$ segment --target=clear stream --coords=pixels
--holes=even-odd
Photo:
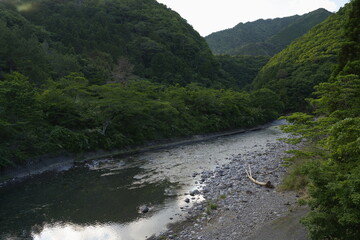
[[[274,127],[280,122],[276,121],[273,125],[265,129],[224,137],[220,137],[216,139],[123,157],[100,159],[91,162],[79,164],[69,170],[60,172],[49,172],[29,178],[21,182],[0,188],[0,239],[9,240],[21,239],[52,240],[141,240],[166,230],[166,225],[183,218],[186,208],[192,206],[184,202],[185,193],[202,186],[196,183],[197,177],[193,177],[193,173],[205,170],[212,170],[217,166],[228,163],[235,155],[266,148],[266,144],[273,142],[285,135]],[[150,211],[143,215],[139,210],[140,206],[149,206]],[[201,201],[201,195],[195,199]]]

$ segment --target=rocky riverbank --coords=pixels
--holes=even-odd
[[[194,179],[198,184],[198,188],[184,197],[184,201],[194,201],[204,197],[204,201],[195,204],[190,208],[183,209],[186,220],[172,225],[169,231],[157,237],[150,239],[168,239],[187,240],[191,239],[206,240],[274,239],[265,236],[283,236],[276,240],[288,239],[307,239],[305,229],[297,222],[307,211],[298,207],[297,203],[297,195],[292,192],[282,192],[277,189],[286,172],[281,160],[288,155],[283,151],[293,149],[293,146],[280,141],[275,143],[268,143],[260,148],[260,151],[250,151],[244,154],[235,156],[229,164],[219,166],[213,171],[206,171],[199,173],[194,173]],[[250,165],[253,177],[262,182],[270,181],[276,188],[267,188],[251,182],[247,176],[245,171]],[[272,228],[272,220],[277,220],[276,225],[276,230]],[[273,231],[283,231],[278,232],[274,235]],[[260,238],[261,234],[266,238]]]

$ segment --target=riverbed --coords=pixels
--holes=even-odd
[[[66,171],[54,171],[36,175],[16,183],[8,184],[0,189],[0,238],[5,240],[22,239],[49,240],[67,239],[78,240],[92,239],[103,240],[141,240],[166,231],[169,223],[181,221],[188,217],[188,209],[204,200],[200,193],[190,197],[187,193],[195,189],[202,190],[207,184],[201,182],[199,173],[213,170],[229,163],[238,155],[251,152],[264,151],[277,142],[277,138],[286,137],[276,126],[282,122],[277,121],[267,128],[190,144],[183,145],[121,157],[111,157],[98,159],[84,163],[78,163]],[[145,206],[150,210],[146,214],[141,211]],[[189,203],[185,202],[185,198],[192,198]]]

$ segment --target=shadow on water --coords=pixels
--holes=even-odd
[[[85,163],[81,163],[67,171],[59,172],[49,172],[26,179],[21,182],[6,185],[0,189],[0,239],[9,240],[25,239],[42,240],[87,240],[91,239],[102,240],[140,240],[165,230],[168,223],[183,219],[187,208],[195,201],[203,201],[201,196],[191,200],[190,204],[185,203],[186,193],[193,189],[202,187],[198,173],[214,169],[228,163],[234,156],[267,148],[268,144],[285,135],[273,127],[275,124],[266,129],[218,138],[206,141],[146,152],[124,157],[104,158]],[[143,214],[139,212],[139,207],[144,205],[151,207],[149,213]]]
[[[0,189],[0,203],[1,207],[0,220],[0,232],[8,235],[18,236],[20,231],[22,236],[30,238],[31,234],[36,235],[44,230],[44,226],[53,225],[58,225],[62,223],[69,223],[80,226],[108,224],[114,222],[121,224],[134,221],[144,216],[138,210],[139,206],[144,205],[154,205],[163,204],[166,198],[164,194],[165,189],[169,186],[168,182],[164,181],[151,184],[145,184],[137,188],[131,187],[135,175],[141,174],[144,170],[138,167],[128,168],[109,173],[108,169],[100,169],[93,171],[84,166],[80,166],[65,172],[51,172],[33,177],[15,185]]]

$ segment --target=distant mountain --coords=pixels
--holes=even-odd
[[[320,24],[311,29],[308,33],[296,40],[279,53],[272,57],[269,61],[261,70],[258,74],[253,83],[254,89],[260,89],[265,87],[271,89],[277,93],[285,103],[286,111],[292,112],[302,110],[307,106],[306,98],[310,97],[314,86],[329,79],[332,71],[337,62],[338,55],[342,45],[346,41],[342,30],[349,11],[349,7],[344,7],[338,12],[330,17]]]
[[[265,20],[261,19],[254,22],[240,23],[233,28],[213,33],[205,38],[214,54],[247,55],[253,55],[272,56],[283,49],[294,40],[304,34],[316,25],[320,23],[330,16],[330,12],[324,9],[319,9],[312,12],[300,16],[298,15],[282,18],[271,19]]]

